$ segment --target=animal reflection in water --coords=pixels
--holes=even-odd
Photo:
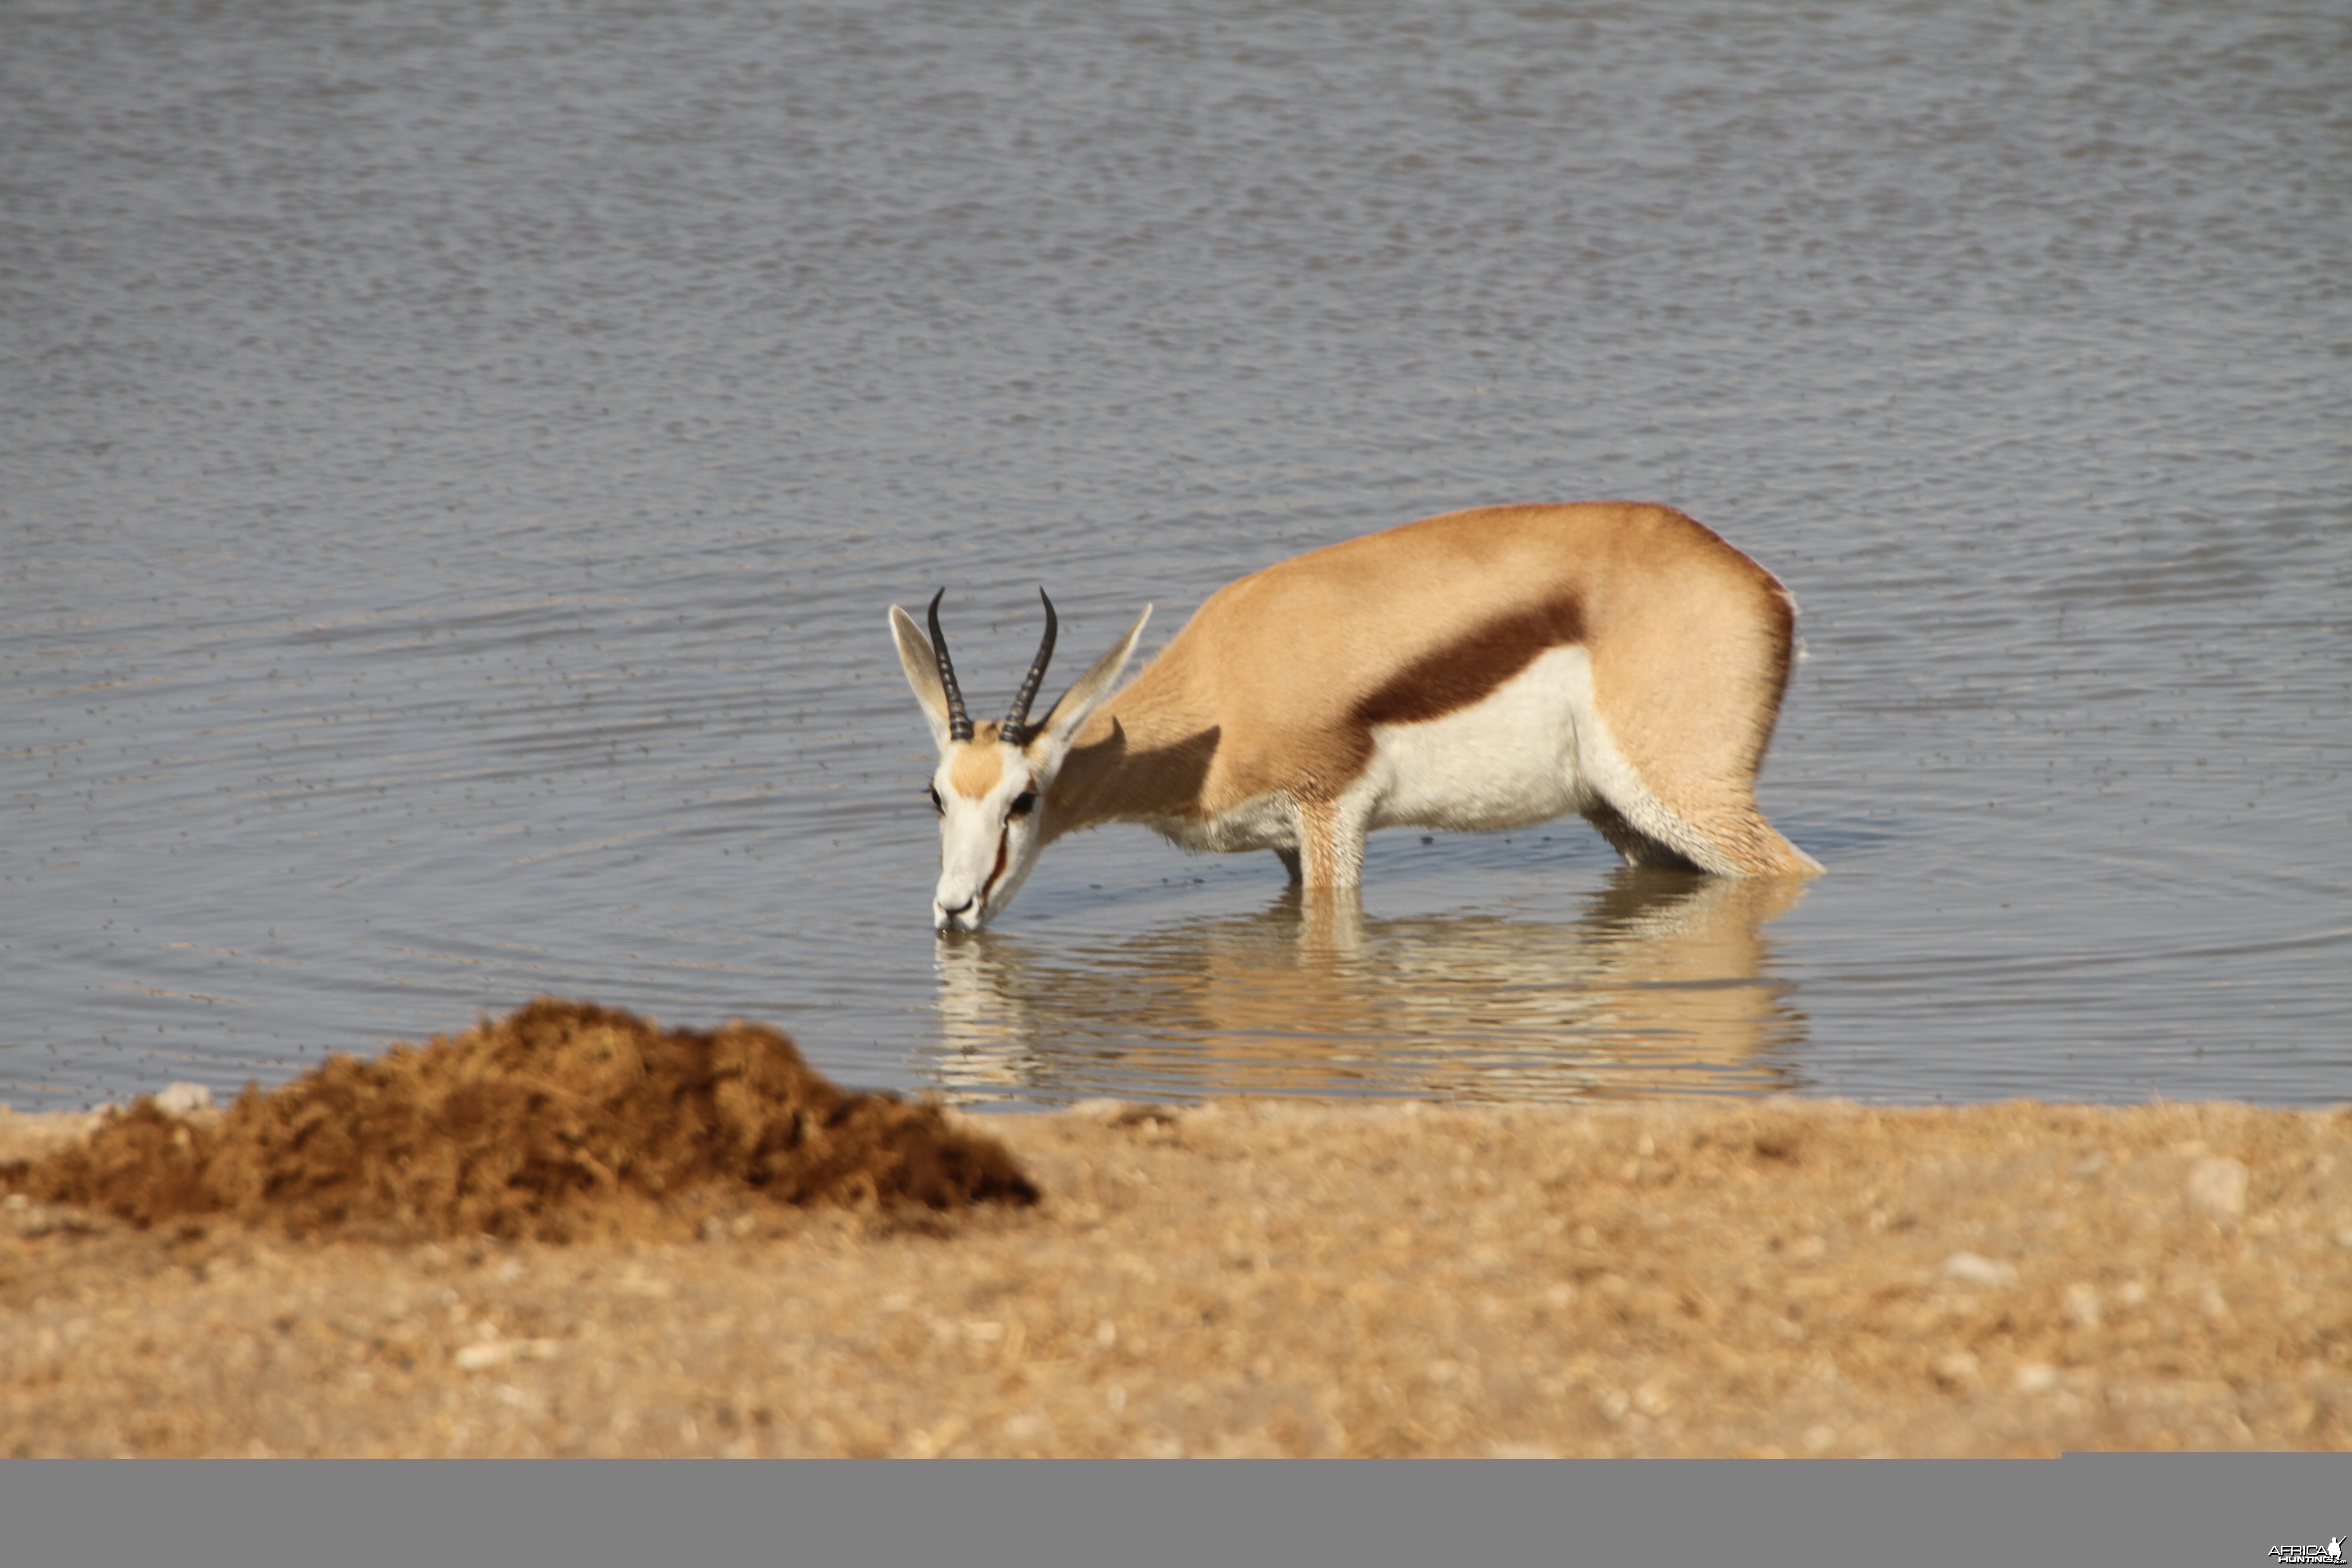
[[[940,945],[941,1046],[930,1070],[950,1100],[1181,1099],[1229,1092],[1399,1095],[1475,1100],[1555,1100],[1702,1092],[1768,1092],[1795,1087],[1782,1064],[1804,1026],[1764,977],[1768,944],[1760,928],[1801,898],[1802,884],[1788,879],[1717,879],[1655,868],[1617,869],[1578,919],[1554,923],[1481,913],[1381,919],[1365,915],[1356,897],[1305,898],[1297,888],[1259,913],[1181,921],[1110,944],[1061,953],[991,932]]]

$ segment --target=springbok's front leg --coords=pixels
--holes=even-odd
[[[1319,798],[1301,798],[1297,810],[1302,887],[1309,893],[1330,889],[1352,889],[1360,888],[1369,812],[1367,805]]]

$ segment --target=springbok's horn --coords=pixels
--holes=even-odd
[[[931,642],[950,714],[951,740],[970,742],[973,733],[973,725],[963,702],[939,620],[939,606],[945,594],[942,587],[929,604],[928,616]]]
[[[1045,608],[1046,625],[1040,648],[1031,668],[1014,700],[1003,727],[1005,736],[1016,746],[1025,744],[1029,737],[1027,728],[1029,709],[1046,672],[1055,647],[1058,620],[1050,600],[1041,586],[1040,597]]]

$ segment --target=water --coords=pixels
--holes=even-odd
[[[2164,5],[1665,6],[613,5],[155,4],[132,28],[102,8],[0,1],[0,1099],[25,1108],[89,1103],[186,1078],[225,1089],[562,993],[689,1022],[776,1019],[837,1076],[992,1104],[1237,1089],[1494,1098],[1780,1090],[1893,1100],[2231,1097],[2287,1105],[2352,1100],[2352,522],[2344,435],[2352,373],[2352,26],[2340,11]],[[1271,857],[1191,858],[1133,828],[1057,845],[1000,926],[974,943],[933,942],[927,735],[895,667],[882,612],[948,584],[950,632],[976,707],[1001,704],[1034,647],[1036,583],[1064,608],[1065,678],[1153,601],[1153,648],[1222,581],[1307,547],[1460,505],[1612,495],[1681,505],[1772,567],[1801,598],[1807,642],[1763,786],[1767,811],[1831,870],[1794,898],[1625,873],[1578,822],[1499,837],[1376,837],[1361,913],[1299,910]]]

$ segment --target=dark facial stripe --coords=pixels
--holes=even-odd
[[[1469,635],[1423,657],[1358,703],[1354,717],[1366,726],[1431,721],[1483,700],[1550,648],[1582,644],[1584,630],[1580,603],[1572,597],[1563,597],[1484,624]]]
[[[1009,830],[1001,829],[998,853],[990,875],[985,880],[977,901],[980,909],[984,911],[988,909],[990,898],[995,886],[1003,874],[1009,856]]]

